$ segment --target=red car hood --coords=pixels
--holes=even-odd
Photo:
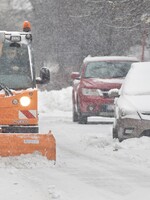
[[[97,89],[95,88],[103,89],[107,89],[120,88],[122,84],[124,79],[104,79],[94,78],[90,78],[86,79],[84,77],[81,81],[82,87],[91,88]]]

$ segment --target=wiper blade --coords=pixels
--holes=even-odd
[[[82,77],[86,79],[91,78],[96,78],[94,77],[88,76],[86,77]]]
[[[121,75],[117,75],[119,76],[113,76],[110,78],[123,78],[125,76]]]
[[[8,96],[13,96],[13,94],[9,87],[6,86],[2,83],[0,83],[0,90],[2,90],[3,89],[7,97]]]

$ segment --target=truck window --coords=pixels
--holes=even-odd
[[[24,89],[28,88],[33,87],[33,82],[31,74],[30,64],[29,57],[28,46],[24,44],[18,44],[7,42],[5,42],[1,48],[0,59],[0,82],[12,89]]]

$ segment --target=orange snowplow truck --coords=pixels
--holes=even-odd
[[[33,59],[32,48],[31,49],[32,40],[31,27],[29,22],[25,20],[23,27],[23,32],[14,32],[0,31],[0,156],[17,156],[23,154],[28,154],[38,152],[50,160],[56,160],[56,148],[55,139],[52,133],[50,132],[46,134],[39,133],[38,122],[38,95],[37,84],[45,84],[49,82],[50,78],[50,74],[49,69],[44,67],[40,69],[40,76],[36,78]]]

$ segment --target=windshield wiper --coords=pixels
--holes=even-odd
[[[123,78],[125,76],[121,75],[117,75],[115,76],[110,77],[112,78]]]
[[[96,78],[91,76],[85,76],[87,77],[82,77],[86,79],[92,78]]]
[[[0,83],[0,90],[2,90],[3,89],[7,97],[8,96],[13,96],[13,94],[11,90],[9,89],[11,88],[9,88],[2,83]]]

